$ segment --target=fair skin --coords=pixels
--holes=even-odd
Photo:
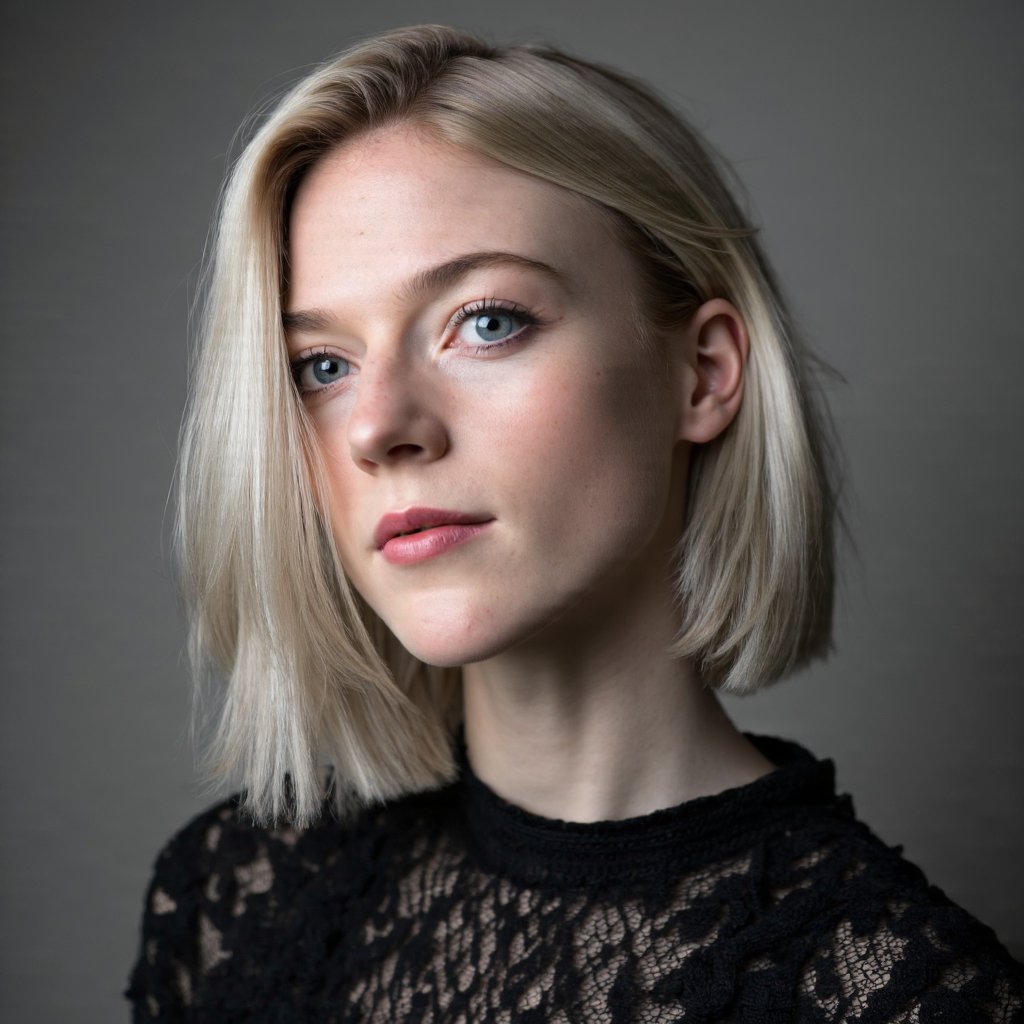
[[[573,821],[620,820],[749,782],[773,768],[736,729],[687,664],[663,653],[681,626],[667,568],[682,528],[690,446],[711,440],[729,425],[739,409],[749,344],[741,316],[722,298],[704,303],[686,326],[659,341],[659,358],[645,358],[628,315],[637,277],[629,256],[593,205],[563,189],[438,140],[412,125],[399,125],[356,137],[318,161],[298,189],[291,217],[286,323],[289,354],[323,457],[333,531],[348,578],[406,648],[428,664],[463,666],[466,741],[474,771],[501,796],[536,814]],[[487,521],[469,540],[411,565],[384,559],[373,538],[380,517],[417,506],[469,512]],[[414,275],[472,253],[513,253],[520,261],[491,257],[461,274],[412,289]]]

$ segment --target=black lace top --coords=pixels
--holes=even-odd
[[[345,826],[327,816],[305,832],[252,827],[230,799],[194,819],[161,852],[146,901],[141,948],[127,993],[138,1021],[393,1022],[666,1024],[670,1022],[1000,1022],[1024,1020],[1024,971],[999,945],[993,932],[957,906],[855,818],[850,798],[834,794],[834,765],[785,740],[750,737],[778,769],[752,783],[630,820],[582,824],[542,818],[510,805],[474,776],[460,744],[461,776],[449,786],[369,809]]]

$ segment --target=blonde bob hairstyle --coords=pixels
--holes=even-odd
[[[660,330],[682,324],[707,299],[723,296],[742,313],[751,339],[743,402],[736,419],[718,439],[693,449],[684,529],[673,570],[684,624],[668,654],[690,660],[705,684],[732,693],[748,693],[827,652],[831,643],[835,501],[831,428],[812,386],[812,370],[822,365],[797,343],[768,263],[706,144],[646,86],[616,71],[540,45],[494,46],[450,27],[428,25],[395,30],[358,44],[308,75],[271,110],[239,157],[225,187],[207,276],[204,311],[180,453],[177,550],[190,623],[190,652],[198,684],[197,720],[210,722],[206,775],[244,788],[245,808],[258,820],[290,819],[301,827],[317,816],[329,795],[338,814],[406,793],[438,786],[454,776],[453,737],[461,719],[461,669],[426,665],[408,653],[348,583],[324,515],[326,490],[316,445],[290,374],[283,329],[290,205],[300,179],[325,153],[361,132],[399,122],[415,123],[441,138],[586,197],[612,218],[645,283],[633,312],[639,344],[648,345]]]

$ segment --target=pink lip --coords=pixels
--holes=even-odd
[[[494,518],[483,514],[426,508],[411,508],[402,512],[386,514],[378,523],[374,533],[374,545],[389,562],[406,563],[420,561],[439,554],[479,533]]]

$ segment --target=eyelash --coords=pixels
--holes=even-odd
[[[449,329],[456,330],[472,317],[487,313],[505,314],[518,320],[523,326],[509,337],[494,342],[468,345],[469,350],[475,355],[491,352],[522,341],[532,328],[543,325],[544,321],[521,305],[492,297],[467,303],[458,309],[449,323]],[[302,388],[301,377],[307,366],[319,359],[330,358],[345,360],[333,353],[324,346],[297,357],[290,364],[293,380],[301,395],[311,395],[327,391],[332,385],[317,388]]]
[[[498,341],[469,346],[474,355],[503,348],[520,341],[530,328],[542,325],[542,320],[517,303],[503,301],[492,297],[468,303],[460,308],[455,314],[451,322],[452,328],[456,329],[473,316],[478,316],[486,312],[506,314],[520,321],[524,326],[507,338]]]

